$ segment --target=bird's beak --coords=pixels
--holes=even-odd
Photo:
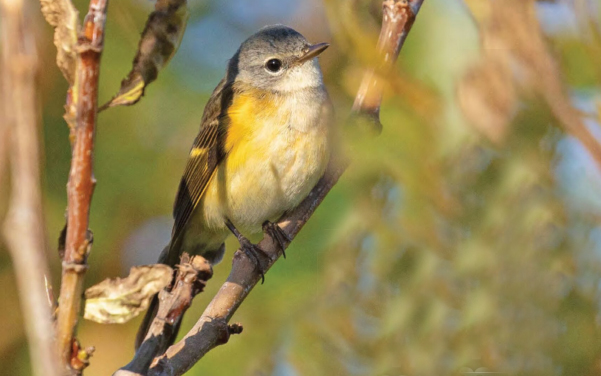
[[[317,44],[311,45],[305,48],[301,57],[297,60],[297,64],[301,64],[316,57],[324,51],[329,47],[329,43],[319,43]]]

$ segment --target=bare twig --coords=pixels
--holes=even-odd
[[[387,0],[383,2],[383,21],[376,49],[380,55],[380,65],[365,72],[353,105],[353,111],[359,114],[363,114],[372,117],[380,130],[379,114],[383,90],[385,85],[384,81],[387,74],[389,74],[395,63],[401,48],[415,19],[415,16],[419,10],[423,1],[414,1],[410,2],[406,0],[399,1]]]
[[[167,348],[170,340],[179,324],[184,312],[188,309],[195,295],[202,291],[207,282],[212,276],[212,268],[209,262],[201,256],[195,256],[191,258],[188,254],[184,254],[177,269],[177,274],[171,290],[162,290],[159,294],[158,298],[160,302],[159,309],[140,347],[137,351],[133,360],[127,365],[115,373],[115,375],[144,374],[148,369],[153,359]]]
[[[71,138],[73,143],[71,168],[67,190],[68,198],[67,229],[57,325],[59,355],[64,367],[72,372],[78,372],[89,356],[87,351],[81,350],[74,339],[74,334],[80,310],[84,276],[87,269],[87,258],[92,240],[88,228],[90,203],[95,183],[92,170],[94,140],[97,112],[97,99],[99,66],[103,43],[106,9],[108,0],[91,0],[78,40],[75,78],[66,107],[70,113],[65,117],[74,121],[71,131]]]
[[[230,335],[239,332],[239,326],[229,326],[228,322],[249,293],[261,278],[252,261],[239,249],[234,256],[233,265],[229,277],[195,325],[180,342],[173,345],[162,355],[154,359],[147,375],[180,375],[189,369],[211,349],[228,341]],[[424,0],[401,1],[385,0],[383,4],[384,15],[378,48],[381,59],[380,66],[367,72],[356,99],[354,108],[354,112],[370,114],[379,123],[379,108],[382,96],[383,85],[379,77],[392,67],[417,14]],[[291,239],[295,237],[338,180],[346,168],[348,162],[341,160],[332,160],[324,176],[303,202],[291,213],[280,220],[278,224],[288,235]],[[268,268],[280,257],[279,243],[267,236],[258,245],[269,255]],[[120,375],[133,375],[146,374],[142,371],[122,373]]]
[[[10,206],[3,230],[12,257],[30,351],[31,362],[34,375],[60,375],[54,345],[54,329],[52,325],[52,312],[46,296],[45,278],[48,274],[40,185],[39,151],[35,78],[38,66],[37,55],[30,21],[26,14],[25,3],[21,0],[2,0],[0,5],[2,48],[2,103],[4,107],[2,119],[4,129],[3,136],[10,135],[10,141],[5,144],[8,148],[11,167],[12,184]]]

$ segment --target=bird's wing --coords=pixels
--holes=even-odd
[[[202,119],[200,131],[194,141],[179,188],[174,205],[173,213],[175,221],[172,233],[172,240],[176,240],[182,233],[189,219],[200,200],[217,167],[224,157],[222,145],[225,134],[224,109],[230,104],[232,95],[231,86],[223,79],[215,89],[205,108]]]

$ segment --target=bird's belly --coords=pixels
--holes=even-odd
[[[209,227],[217,228],[223,227],[227,218],[243,233],[260,233],[262,223],[267,220],[275,221],[286,211],[294,208],[306,197],[323,173],[329,158],[327,139],[327,129],[323,127],[316,127],[301,132],[291,127],[287,127],[272,135],[259,134],[252,138],[240,141],[231,151],[216,172],[206,191],[203,201],[203,214]]]

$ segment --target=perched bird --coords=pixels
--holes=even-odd
[[[296,207],[308,194],[323,174],[328,163],[332,146],[332,109],[316,57],[328,47],[327,43],[311,44],[298,32],[286,26],[276,25],[263,28],[243,42],[228,64],[225,76],[216,87],[204,110],[199,133],[194,141],[174,205],[174,224],[171,240],[160,257],[159,262],[173,266],[178,262],[182,254],[201,255],[214,265],[223,258],[226,237],[232,232],[238,239],[242,250],[261,268],[260,256],[263,251],[243,235],[267,231],[283,247],[287,237],[274,222],[286,212]],[[138,334],[137,347],[141,343],[157,310],[159,299],[154,298]]]

